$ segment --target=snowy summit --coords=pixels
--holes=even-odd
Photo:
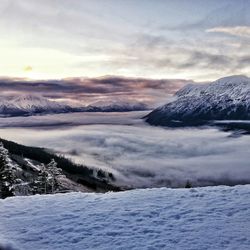
[[[35,95],[27,94],[29,95],[24,95],[11,97],[7,98],[3,98],[0,101],[0,117],[17,116],[29,116],[39,114],[54,114],[59,113],[82,112],[121,112],[136,111],[149,110],[146,104],[139,102],[135,102],[131,103],[120,100],[112,100],[92,103],[86,106],[79,104],[75,106],[61,102],[53,101],[43,96]]]
[[[139,111],[148,110],[149,109],[146,104],[145,104],[141,102],[131,101],[127,101],[116,99],[112,99],[114,100],[109,100],[97,101],[90,104],[86,107],[86,111],[106,112],[122,112],[135,111]]]
[[[11,98],[1,100],[0,105],[0,116],[17,116],[28,115],[44,113],[62,113],[71,111],[71,109],[68,105],[50,100],[44,97],[37,95],[23,95],[19,96],[15,96]]]
[[[189,84],[175,93],[175,100],[156,109],[146,116],[146,121],[153,125],[179,126],[186,125],[197,125],[206,123],[213,120],[246,120],[250,119],[250,78],[243,76],[232,76],[228,77],[222,78],[214,82],[205,84]]]

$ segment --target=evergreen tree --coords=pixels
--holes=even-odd
[[[57,180],[58,176],[62,175],[62,169],[58,168],[57,165],[56,161],[53,158],[47,166],[48,178],[48,183],[51,190],[51,193],[53,193],[58,189],[59,185],[58,181]]]
[[[40,171],[37,176],[33,181],[31,185],[33,192],[33,194],[46,194],[47,192],[47,181],[46,183],[47,177],[47,172],[45,171],[45,167],[43,163],[40,167]]]
[[[62,170],[59,168],[57,168],[57,164],[53,158],[48,165],[47,163],[46,167],[44,164],[41,165],[39,175],[38,173],[37,179],[36,177],[31,185],[33,190],[34,195],[35,194],[44,194],[53,193],[58,189],[59,185],[57,178],[60,175],[62,175]]]
[[[185,188],[192,188],[191,182],[188,180],[186,183]]]
[[[0,143],[0,198],[6,198],[10,196],[14,196],[14,191],[15,177],[10,165],[9,161],[8,150],[4,148],[4,147],[2,143]]]

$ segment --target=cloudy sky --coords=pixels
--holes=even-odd
[[[199,81],[210,81],[227,75],[240,74],[249,75],[250,67],[250,7],[250,0],[188,0],[154,0],[40,0],[1,0],[0,7],[0,77],[19,77],[35,79],[57,79],[79,77],[98,78],[102,76],[117,76],[153,79],[179,79]],[[162,81],[159,90],[165,89],[168,94],[169,80],[162,88]],[[152,90],[152,88],[146,88],[146,92]],[[142,92],[142,87],[137,89]]]

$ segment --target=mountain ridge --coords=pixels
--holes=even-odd
[[[190,84],[183,87],[183,88],[176,92],[174,100],[162,106],[157,108],[145,117],[146,122],[152,125],[175,126],[197,125],[201,125],[214,120],[250,120],[250,78],[242,75],[237,76],[232,76],[221,78],[211,83],[197,84]]]
[[[137,102],[132,103],[119,101],[114,101],[106,102],[102,104],[97,102],[84,106],[79,104],[78,106],[71,106],[70,104],[66,104],[62,102],[58,102],[50,100],[42,96],[38,95],[33,95],[28,94],[28,95],[15,96],[10,98],[5,98],[0,101],[0,117],[21,116],[27,116],[41,114],[50,114],[78,112],[116,112],[139,111],[147,109],[147,105],[143,103]]]

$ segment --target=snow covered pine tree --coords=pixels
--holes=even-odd
[[[6,150],[1,142],[0,144],[0,198],[4,198],[2,199],[12,196],[14,196],[14,189],[15,177],[13,173],[7,149]]]
[[[57,164],[53,158],[47,165],[42,164],[40,167],[40,171],[37,177],[33,182],[31,185],[32,186],[33,194],[49,194],[54,193],[58,190],[59,186],[59,184],[57,178],[60,176],[62,176],[62,169],[57,167]]]
[[[58,177],[62,175],[62,169],[57,167],[57,163],[53,158],[47,166],[47,170],[49,174],[48,182],[50,185],[51,189],[51,193],[55,193],[57,190],[59,186],[59,184],[57,178]]]

